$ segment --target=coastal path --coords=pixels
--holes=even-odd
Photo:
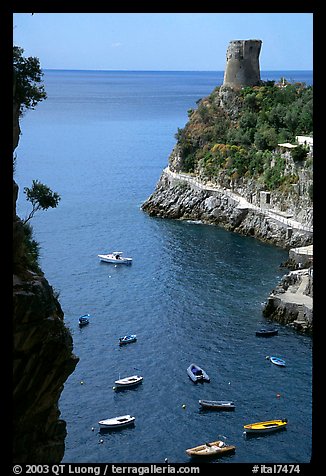
[[[287,227],[308,232],[313,232],[313,227],[307,226],[295,220],[286,217],[277,212],[270,209],[266,209],[256,206],[249,202],[242,196],[236,193],[231,190],[226,188],[219,185],[211,184],[205,184],[200,181],[196,178],[187,174],[183,173],[178,173],[171,171],[169,167],[166,167],[163,172],[169,175],[175,179],[178,179],[187,182],[192,185],[202,190],[207,191],[218,192],[228,196],[229,197],[238,202],[238,208],[248,209],[252,209],[286,225]]]

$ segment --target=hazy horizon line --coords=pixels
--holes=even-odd
[[[223,72],[224,74],[224,70],[185,70],[163,69],[96,69],[74,68],[42,68],[42,71],[85,71],[108,72],[121,72],[119,71],[126,72]],[[313,69],[291,69],[285,70],[287,69],[262,69],[261,72],[265,72],[294,71],[306,71],[313,72]]]

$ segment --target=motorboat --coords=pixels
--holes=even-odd
[[[200,367],[196,364],[192,363],[187,369],[187,371],[188,375],[193,382],[204,381],[210,382],[210,379],[207,373]]]
[[[134,342],[137,340],[137,336],[132,334],[130,335],[126,335],[122,337],[119,338],[119,345],[123,345]]]
[[[98,423],[101,429],[112,429],[124,427],[134,424],[135,418],[134,416],[128,415],[122,415],[124,416],[119,416],[112,418],[101,420]]]
[[[127,377],[120,379],[120,378],[114,382],[116,387],[119,388],[127,388],[135,386],[139,384],[143,381],[143,377],[142,376],[134,375],[133,376]]]
[[[244,425],[244,429],[246,433],[255,433],[259,434],[264,433],[268,433],[276,431],[283,429],[285,429],[287,425],[287,419],[283,419],[281,420],[274,420],[261,422],[257,422],[252,424]]]
[[[132,262],[132,258],[130,257],[123,257],[123,252],[116,251],[108,254],[98,254],[98,258],[99,257],[101,261],[109,263],[120,264],[131,264]]]
[[[89,324],[89,320],[90,316],[89,314],[86,314],[79,317],[79,327],[83,327]]]
[[[268,358],[270,359],[269,360],[274,364],[278,366],[280,366],[284,367],[286,364],[285,360],[278,357],[272,356]]]
[[[218,456],[227,453],[234,452],[236,447],[233,445],[228,445],[224,442],[219,440],[197,446],[196,447],[187,449],[186,452],[188,456],[201,457],[205,457]]]
[[[274,336],[278,334],[278,329],[274,328],[269,329],[267,328],[262,328],[256,331],[256,336],[261,337],[269,337]]]
[[[205,400],[199,400],[199,403],[203,409],[216,410],[233,410],[235,409],[235,405],[233,401],[225,401]]]

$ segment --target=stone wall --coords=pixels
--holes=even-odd
[[[263,315],[267,318],[295,328],[297,330],[311,335],[313,327],[313,281],[312,268],[301,270],[295,270],[284,276],[278,286],[271,293],[263,310]]]
[[[260,81],[260,75],[259,58],[262,42],[261,40],[234,40],[229,43],[227,51],[226,67],[225,69],[223,85],[235,88],[257,85]]]
[[[289,261],[293,263],[295,267],[302,268],[306,268],[313,265],[313,245],[309,245],[311,246],[295,248],[289,250]]]

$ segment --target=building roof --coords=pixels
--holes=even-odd
[[[298,147],[296,146],[298,145],[294,145],[289,143],[279,143],[278,146],[281,147],[289,148],[290,149]]]

